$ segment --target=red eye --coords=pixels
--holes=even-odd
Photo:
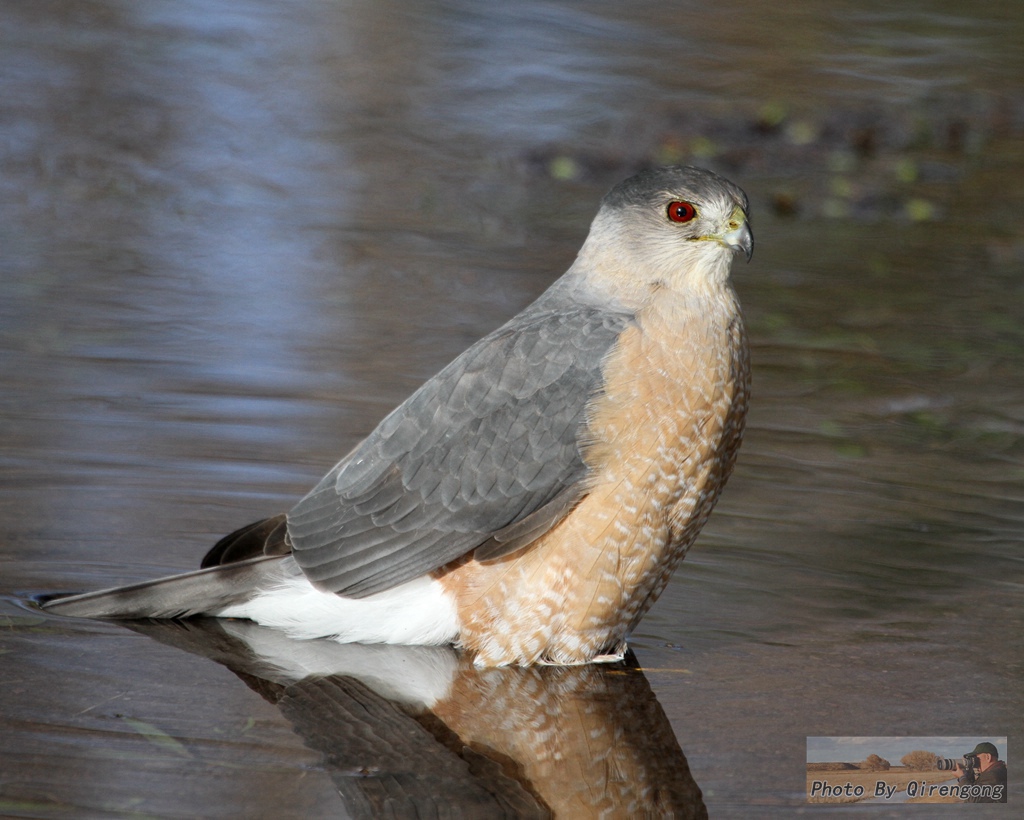
[[[696,217],[697,213],[696,209],[691,203],[683,201],[673,201],[668,204],[667,211],[668,218],[672,221],[678,223],[685,223],[690,221]]]
[[[697,209],[688,203],[681,200],[677,200],[669,203],[669,218],[674,222],[688,222],[697,215]]]

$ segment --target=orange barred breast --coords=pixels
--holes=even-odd
[[[475,654],[476,664],[586,663],[603,654],[621,654],[630,631],[655,600],[709,516],[735,461],[747,407],[750,373],[742,321],[731,289],[725,305],[698,303],[668,294],[638,315],[638,324],[623,333],[605,365],[605,390],[591,405],[584,453],[590,472],[590,493],[559,524],[519,552],[487,563],[471,559],[444,569],[436,575],[455,600],[460,622],[459,645]]]

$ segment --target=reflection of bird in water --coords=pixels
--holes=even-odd
[[[308,638],[328,636],[347,641],[423,644],[456,643],[472,652],[479,666],[543,663],[572,664],[622,656],[627,636],[658,595],[710,514],[733,465],[747,407],[748,359],[739,306],[728,280],[733,251],[752,252],[746,197],[739,188],[705,170],[668,167],[639,174],[615,187],[604,199],[586,241],[569,271],[523,312],[473,346],[419,389],[331,471],[290,513],[239,530],[215,545],[198,573],[49,602],[52,611],[91,617],[180,617],[202,613],[248,618]]]
[[[479,669],[446,647],[371,646],[324,641],[296,642],[281,634],[246,623],[205,619],[183,624],[147,622],[132,627],[152,637],[222,663],[279,708],[308,746],[319,753],[351,817],[664,817],[695,818],[707,816],[700,792],[668,721],[631,654],[624,663],[595,666]]]

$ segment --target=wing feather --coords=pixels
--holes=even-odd
[[[296,562],[318,587],[357,598],[373,594],[440,567],[486,544],[481,554],[491,559],[525,546],[560,520],[582,496],[586,468],[579,449],[589,401],[601,389],[603,360],[633,316],[576,304],[548,305],[541,301],[467,350],[382,421],[378,428],[342,461],[288,514],[288,531]]]

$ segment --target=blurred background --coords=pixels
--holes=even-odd
[[[701,164],[729,177],[750,194],[757,247],[752,263],[733,270],[753,340],[754,396],[739,465],[710,524],[632,643],[712,816],[789,815],[803,804],[806,736],[1009,735],[1011,746],[1024,728],[1024,550],[1024,5],[1016,0],[861,0],[855,2],[475,2],[44,0],[0,8],[0,680],[0,812],[21,816],[230,815],[257,793],[267,817],[329,808],[332,790],[286,722],[224,669],[115,626],[43,617],[27,603],[33,593],[91,589],[193,568],[219,534],[288,507],[420,382],[533,299],[571,263],[605,190],[641,167],[669,163]]]

